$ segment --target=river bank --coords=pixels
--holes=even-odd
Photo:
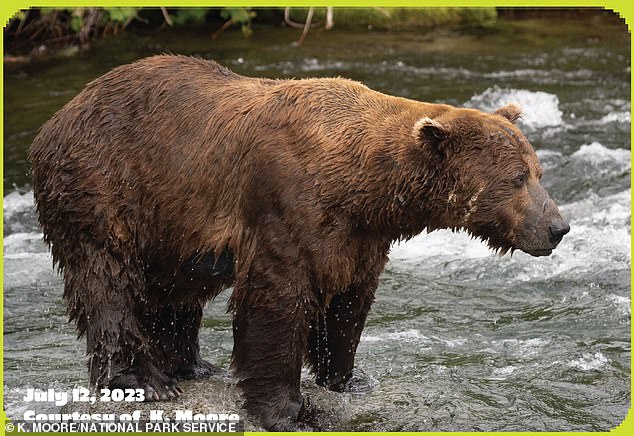
[[[70,57],[89,49],[97,40],[111,38],[125,32],[145,34],[179,30],[206,33],[209,38],[218,38],[225,32],[241,32],[245,37],[266,35],[266,27],[287,27],[290,42],[299,38],[301,43],[308,34],[333,28],[357,31],[362,33],[375,31],[432,33],[437,30],[476,34],[484,32],[496,32],[507,27],[510,22],[524,20],[589,20],[598,25],[609,24],[620,25],[621,20],[617,14],[598,8],[497,8],[491,7],[469,8],[395,8],[385,7],[363,8],[141,8],[109,7],[105,8],[33,8],[16,12],[8,21],[5,31],[4,61],[8,63],[23,62],[40,57]]]

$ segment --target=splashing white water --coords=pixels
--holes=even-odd
[[[515,102],[521,106],[523,113],[520,122],[523,126],[530,128],[538,128],[554,126],[559,126],[563,124],[562,118],[563,114],[559,108],[559,98],[555,95],[540,91],[532,91],[520,89],[508,89],[495,86],[473,97],[465,103],[465,106],[479,109],[488,112],[492,112],[501,107]]]
[[[599,120],[599,124],[618,123],[631,123],[631,114],[628,110],[627,112],[612,112],[606,115]]]
[[[575,152],[571,155],[571,159],[581,161],[597,169],[613,172],[615,171],[623,171],[630,168],[631,160],[631,151],[624,149],[610,149],[597,142],[593,142],[590,144],[584,144]]]
[[[14,215],[32,210],[34,205],[34,201],[33,192],[31,191],[25,193],[21,193],[16,190],[5,196],[3,200],[3,212],[5,221],[13,217]]]
[[[429,338],[423,335],[417,330],[411,329],[406,330],[388,333],[379,335],[375,335],[363,334],[361,340],[365,342],[395,341],[418,342],[422,341],[429,340]]]
[[[586,353],[581,357],[573,360],[568,363],[569,366],[575,369],[583,371],[591,371],[598,370],[604,367],[609,361],[600,351],[594,354]]]

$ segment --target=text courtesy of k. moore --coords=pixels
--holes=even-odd
[[[16,431],[21,432],[201,432],[242,433],[245,427],[237,413],[209,413],[186,409],[173,409],[166,411],[157,407],[146,410],[131,410],[127,407],[124,412],[73,411],[72,405],[104,403],[143,402],[145,392],[141,389],[103,389],[96,393],[78,386],[69,392],[52,389],[27,389],[23,401],[28,405],[23,414],[22,419],[5,422],[5,431],[10,432]],[[52,405],[65,408],[63,412],[50,412]]]

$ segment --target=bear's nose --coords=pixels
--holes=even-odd
[[[562,239],[564,235],[570,231],[570,225],[565,221],[561,220],[561,221],[554,223],[549,226],[549,237],[550,241],[553,245],[557,245]]]

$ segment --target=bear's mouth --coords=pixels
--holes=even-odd
[[[522,251],[526,252],[526,253],[535,257],[548,256],[552,254],[553,250],[552,248],[547,248],[549,249],[523,249]]]

